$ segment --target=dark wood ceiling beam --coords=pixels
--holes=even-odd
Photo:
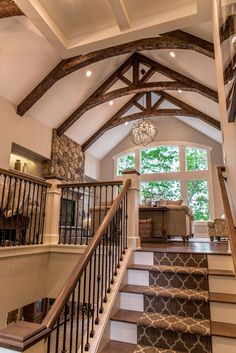
[[[215,128],[219,130],[221,130],[221,126],[219,121],[202,112],[188,104],[167,93],[168,92],[158,92],[161,96],[162,97],[171,103],[179,107],[180,108],[189,112],[190,116],[195,116],[197,117],[206,123],[207,123]]]
[[[189,111],[181,109],[160,109],[156,110],[150,109],[152,110],[147,110],[144,112],[140,112],[129,115],[126,116],[121,119],[116,119],[118,120],[113,121],[112,125],[109,126],[109,129],[116,127],[125,123],[125,122],[129,122],[141,119],[144,117],[157,117],[159,116],[168,117],[185,116],[198,117],[194,114],[189,113]]]
[[[165,99],[162,97],[160,97],[157,102],[153,104],[152,108],[157,109],[158,109],[160,105],[164,102]]]
[[[176,31],[169,32],[164,34],[165,36],[173,38],[173,41],[178,39],[183,41],[188,42],[191,47],[191,49],[197,52],[207,56],[214,59],[215,58],[214,49],[214,45],[213,43],[193,35],[183,31],[179,30],[174,30]]]
[[[14,2],[15,1],[9,0],[1,0],[0,3],[0,18],[5,18],[9,17],[18,16],[24,15],[24,14],[20,9]]]
[[[226,84],[230,83],[228,82],[232,80],[235,78],[236,74],[236,55],[235,53],[232,59],[228,64],[224,70],[224,83]]]
[[[225,23],[223,23],[220,29],[220,39],[221,43],[223,42],[235,34],[236,34],[236,30],[235,26],[236,22],[236,14],[231,14],[233,15],[229,15],[226,20]]]
[[[138,103],[140,102],[134,102],[134,105],[139,109],[142,111],[145,111],[145,107],[140,104]]]
[[[177,90],[189,91],[198,93],[218,103],[218,96],[217,92],[165,66],[160,64],[153,60],[139,53],[135,53],[117,70],[88,98],[57,128],[57,133],[60,137],[64,133],[87,111],[99,105],[111,100],[128,95],[132,95],[138,93],[143,93],[152,91]],[[132,83],[132,85],[105,93],[119,78],[119,75],[122,75],[132,67],[134,72],[135,64],[137,67],[137,61],[149,67],[149,69],[137,84]],[[156,82],[144,82],[156,71],[176,81]],[[133,79],[138,80],[134,76]]]
[[[184,84],[185,85],[187,85],[193,89],[197,92],[201,92],[202,95],[218,103],[218,93],[214,90],[200,83],[173,70],[139,53],[136,54],[141,62],[153,68],[158,72],[165,76],[169,77],[170,79],[178,81]]]
[[[82,145],[82,149],[86,150],[87,149],[95,142],[108,130],[109,130],[109,126],[116,120],[122,118],[123,115],[127,113],[129,109],[131,109],[135,102],[136,102],[143,97],[144,93],[138,93],[133,97],[122,107],[95,133]]]
[[[133,105],[137,105],[135,103],[142,98],[145,93],[141,93],[137,94],[132,98],[116,113],[96,132],[82,145],[82,150],[85,151],[95,142],[107,131],[112,128],[130,121],[136,120],[142,118],[145,113],[145,117],[164,116],[187,116],[201,119],[201,120],[219,130],[220,130],[220,122],[216,120],[204,113],[196,109],[180,100],[165,92],[159,90],[158,94],[161,98],[149,109],[144,112],[137,113],[124,116]],[[164,101],[170,102],[181,109],[158,109],[159,107]]]
[[[142,39],[103,49],[85,54],[62,60],[27,96],[17,107],[17,113],[22,116],[59,80],[73,72],[80,69],[105,59],[120,55],[132,53],[147,50],[170,49],[180,49],[193,50],[212,58],[214,57],[214,49],[211,43],[200,39],[196,41],[196,37],[189,34],[185,34],[181,31],[174,31],[169,34],[165,34],[160,37]]]
[[[188,91],[197,93],[202,94],[202,92],[195,87],[190,87],[189,85],[178,82],[167,81],[165,82],[152,82],[142,83],[135,86],[130,86],[122,88],[97,96],[90,97],[83,103],[58,127],[57,132],[58,136],[60,136],[64,133],[87,111],[99,105],[107,102],[121,97],[138,93],[142,93],[154,91],[171,90],[171,91],[176,90]]]
[[[128,71],[132,65],[133,58],[134,54],[126,60],[104,83],[100,86],[82,103],[78,109],[77,109],[62,123],[57,130],[58,135],[60,136],[71,126],[88,110],[96,106],[96,102],[101,100],[98,98],[103,97],[103,93],[107,91],[111,87],[119,80],[119,75],[122,75]]]

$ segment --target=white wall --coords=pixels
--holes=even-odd
[[[85,175],[96,180],[100,180],[100,176],[101,172],[100,167],[100,160],[94,156],[87,152],[85,152]]]
[[[211,155],[212,171],[213,187],[214,199],[215,215],[220,217],[223,213],[223,208],[217,176],[216,167],[218,165],[222,165],[223,161],[222,156],[222,149],[220,144],[201,133],[195,129],[175,118],[169,117],[159,118],[156,121],[155,119],[158,130],[158,134],[156,138],[156,142],[175,141],[183,141],[190,142],[207,146],[212,147]],[[101,160],[101,180],[114,180],[114,171],[113,156],[118,154],[125,150],[132,148],[134,146],[128,135],[123,141],[112,150],[109,154]]]
[[[21,117],[16,114],[16,107],[4,98],[0,96],[0,168],[9,169],[9,165],[12,141],[46,158],[50,158],[51,149],[52,133],[52,129],[39,121],[33,118],[28,115]]]
[[[0,249],[0,329],[5,327],[8,312],[29,304],[39,299],[47,297],[54,298],[56,297],[66,281],[69,275],[80,258],[83,251],[77,247],[72,248],[68,246],[65,251],[58,245],[58,250],[53,252],[45,246],[29,247],[3,248]],[[11,254],[9,257],[9,251]]]

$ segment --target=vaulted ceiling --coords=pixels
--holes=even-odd
[[[1,46],[0,67],[1,76],[0,93],[16,106],[19,115],[33,117],[53,128],[57,128],[58,134],[64,133],[79,143],[94,156],[101,158],[127,135],[132,123],[144,115],[166,119],[170,116],[174,116],[217,141],[221,142],[216,78],[211,26],[211,9],[208,2],[199,0],[148,1],[138,0],[56,0],[19,0],[11,1],[3,0],[4,6],[18,4],[13,10],[19,13],[0,12],[0,42]],[[87,71],[91,71],[91,76],[87,76]],[[171,50],[176,57],[170,55]]]

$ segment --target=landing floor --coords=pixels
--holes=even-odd
[[[214,254],[231,255],[231,252],[228,245],[228,242],[224,241],[219,242],[201,241],[193,241],[193,240],[188,243],[185,243],[185,244],[181,241],[173,241],[166,243],[142,243],[141,246],[142,250],[149,251],[154,251],[152,250],[163,252],[169,251],[168,252],[191,253],[197,253]]]

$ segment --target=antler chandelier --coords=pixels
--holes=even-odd
[[[133,126],[129,133],[131,139],[134,144],[139,145],[143,145],[145,146],[154,141],[155,138],[158,132],[158,131],[154,125],[152,120],[144,120],[140,121],[133,125]]]

